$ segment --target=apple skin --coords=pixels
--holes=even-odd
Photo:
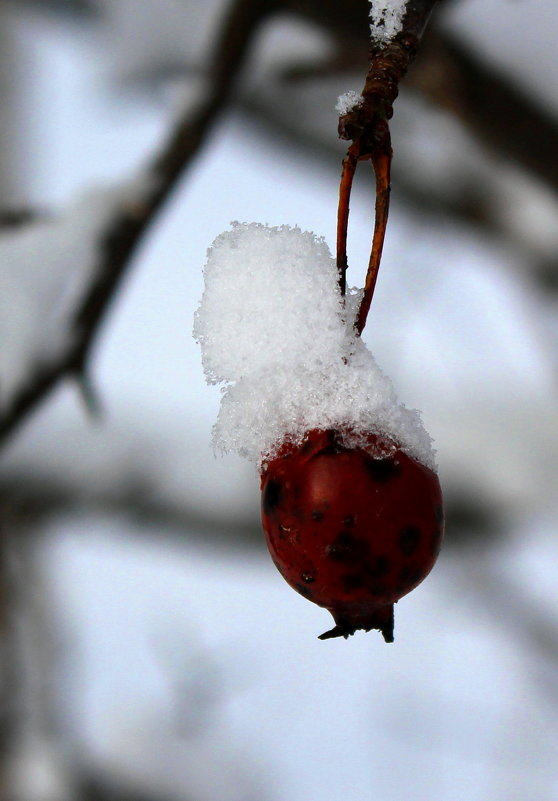
[[[443,511],[441,487],[436,473],[412,457],[387,438],[370,433],[360,447],[346,447],[341,431],[314,429],[307,432],[301,445],[285,444],[276,457],[263,464],[261,478],[262,500],[262,522],[268,548],[275,564],[286,581],[305,598],[331,611],[336,626],[322,635],[322,639],[353,634],[358,629],[381,631],[386,642],[393,642],[393,605],[422,582],[434,566],[443,539]]]

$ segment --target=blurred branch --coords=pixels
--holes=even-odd
[[[467,574],[467,582],[470,582],[487,616],[491,617],[496,624],[524,644],[523,652],[530,662],[529,674],[532,678],[532,684],[547,702],[555,715],[558,711],[558,684],[556,669],[558,662],[558,626],[555,616],[534,596],[529,596],[521,587],[521,582],[513,582],[501,568],[500,550],[499,545],[493,554],[485,554],[485,558],[479,560],[478,553],[473,553]]]
[[[0,525],[0,683],[0,797],[6,797],[8,781],[8,757],[18,723],[17,696],[16,690],[21,669],[19,661],[20,651],[15,647],[14,624],[14,584],[12,543],[5,525]]]
[[[161,796],[154,796],[150,793],[141,789],[124,787],[121,782],[117,783],[113,783],[111,776],[93,776],[81,775],[79,782],[79,801],[161,801]],[[181,796],[181,801],[188,801],[189,796]]]
[[[8,0],[6,1],[15,6],[27,6],[38,9],[42,12],[54,12],[70,16],[81,15],[89,15],[98,10],[96,0]]]
[[[453,37],[438,30],[431,30],[424,38],[420,62],[409,77],[409,84],[461,120],[470,131],[500,156],[513,161],[558,192],[558,164],[556,158],[558,143],[558,120],[535,102],[528,93],[517,88],[509,79],[486,64]]]
[[[145,184],[148,188],[136,202],[126,204],[101,237],[100,248],[101,255],[94,280],[74,318],[74,337],[61,357],[54,363],[43,367],[33,375],[15,396],[6,412],[0,418],[0,442],[12,434],[30,412],[48,395],[61,379],[72,376],[83,388],[88,388],[87,367],[95,336],[127,268],[144,236],[169,197],[177,182],[201,146],[213,122],[226,103],[259,22],[268,11],[267,4],[246,0],[238,0],[232,6],[224,21],[215,51],[208,89],[204,98],[193,114],[189,112],[181,119],[163,146],[159,155],[145,173]],[[88,389],[83,395],[91,396]]]
[[[48,785],[56,784],[61,789],[60,801],[73,797],[65,788],[71,781],[62,752],[57,743],[58,725],[51,682],[55,652],[49,599],[40,590],[40,582],[33,553],[36,542],[19,536],[23,529],[5,507],[0,535],[0,600],[2,605],[0,627],[1,677],[0,752],[0,796],[3,801],[24,798],[28,801],[39,798],[32,780],[28,781],[28,775],[46,759],[49,765]],[[42,801],[53,796],[46,794],[40,794]]]
[[[218,511],[208,506],[202,510],[190,506],[186,499],[180,505],[159,497],[157,485],[146,475],[136,480],[122,480],[122,485],[91,490],[85,481],[82,491],[68,484],[62,479],[45,479],[23,470],[0,480],[0,502],[11,515],[25,522],[18,533],[23,539],[28,531],[31,538],[35,531],[34,525],[51,516],[77,507],[98,510],[102,513],[127,516],[145,529],[146,537],[150,537],[155,529],[161,538],[164,531],[170,539],[180,541],[186,539],[190,542],[197,538],[205,543],[227,545],[231,548],[261,547],[261,526],[256,514],[253,520],[228,518],[225,524]]]
[[[4,209],[0,209],[0,229],[11,229],[26,225],[36,220],[39,215],[35,210],[21,208],[23,209],[16,208],[10,209],[6,208]]]

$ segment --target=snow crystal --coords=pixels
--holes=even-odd
[[[219,415],[214,430],[214,445],[217,450],[235,451],[257,463],[274,455],[285,439],[299,443],[310,428],[338,428],[344,433],[347,444],[362,444],[368,431],[383,434],[426,465],[435,466],[430,436],[423,428],[419,414],[398,403],[391,381],[382,373],[363,341],[355,335],[353,325],[359,294],[353,290],[344,302],[339,290],[336,265],[323,239],[297,228],[233,223],[231,230],[220,235],[209,250],[205,271],[205,289],[194,323],[194,335],[202,347],[202,359],[208,383],[225,382]]]
[[[362,95],[354,90],[350,90],[339,96],[335,108],[340,115],[346,114],[361,105],[363,101]]]
[[[337,289],[337,270],[325,241],[297,228],[271,228],[258,224],[243,225],[233,222],[232,230],[219,236],[208,253],[208,262],[205,271],[205,289],[200,309],[196,315],[195,336],[200,342],[204,367],[210,382],[235,381],[244,376],[265,370],[272,364],[287,370],[295,357],[301,369],[310,369],[332,351],[338,352],[346,335],[341,320],[343,310]]]
[[[373,39],[384,42],[390,41],[401,30],[403,18],[406,10],[407,0],[371,0],[371,7],[370,12],[371,24],[370,26]]]

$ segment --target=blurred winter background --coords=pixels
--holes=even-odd
[[[252,466],[232,457],[215,459],[208,444],[219,401],[219,389],[206,386],[190,326],[201,292],[206,247],[233,220],[296,225],[325,236],[333,249],[342,144],[336,139],[336,97],[362,86],[366,63],[365,0],[343,2],[260,2],[268,12],[255,32],[233,96],[227,99],[179,185],[136,253],[97,337],[89,371],[102,413],[91,418],[74,383],[66,379],[5,439],[0,470],[3,521],[0,568],[1,626],[0,797],[9,801],[159,801],[340,801],[345,798],[391,801],[556,801],[558,797],[558,552],[557,538],[558,412],[556,406],[558,308],[558,72],[555,49],[558,21],[554,0],[443,0],[431,33],[397,100],[392,131],[395,151],[392,209],[384,258],[366,338],[406,405],[420,408],[436,444],[448,515],[446,547],[431,577],[396,607],[396,642],[387,647],[377,632],[322,643],[315,638],[330,624],[329,615],[289,590],[267,556],[258,521],[258,479]],[[70,254],[88,248],[87,201],[60,245],[18,246],[29,208],[53,214],[95,188],[124,182],[156,154],[175,120],[208,92],[212,47],[229,3],[225,0],[4,0],[0,5],[0,197],[4,226],[0,235],[0,395],[4,411],[43,360],[56,357],[49,306],[77,275]],[[352,202],[349,283],[362,284],[373,222],[373,184],[363,165]]]

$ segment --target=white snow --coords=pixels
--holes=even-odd
[[[371,7],[370,12],[371,26],[370,24],[372,38],[376,40],[386,42],[391,40],[401,29],[403,19],[406,9],[406,0],[371,0]]]
[[[431,440],[421,424],[419,414],[399,404],[390,380],[381,372],[368,348],[354,332],[353,322],[360,294],[354,289],[344,304],[338,285],[336,265],[324,240],[298,228],[233,223],[232,230],[220,235],[209,250],[205,272],[205,292],[195,317],[194,336],[200,342],[206,376],[209,383],[227,382],[214,432],[214,447],[225,452],[235,451],[256,462],[272,456],[285,440],[300,442],[307,430],[314,428],[340,428],[349,444],[363,444],[367,432],[381,433],[427,466],[435,466]]]
[[[349,90],[338,97],[335,109],[341,115],[346,114],[361,105],[363,101],[363,96],[354,90]]]

